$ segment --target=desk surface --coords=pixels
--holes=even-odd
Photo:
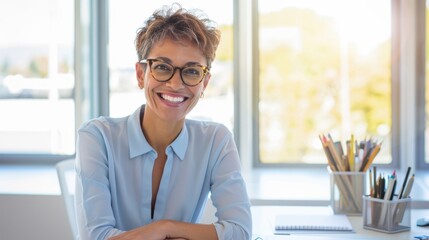
[[[429,235],[429,227],[420,227],[416,226],[416,219],[423,217],[429,217],[429,209],[413,209],[411,212],[411,231],[390,234],[364,229],[363,226],[362,216],[347,216],[356,233],[320,234],[303,233],[290,235],[273,235],[273,226],[274,219],[277,214],[296,214],[332,213],[330,207],[314,207],[292,206],[252,206],[253,226],[253,239],[259,237],[265,240],[279,240],[300,239],[304,240],[309,239],[319,240],[326,239],[358,239],[381,240],[405,240],[409,239],[416,240],[413,236],[424,235],[422,234]]]

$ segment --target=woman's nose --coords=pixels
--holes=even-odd
[[[181,74],[180,69],[176,68],[171,79],[167,82],[167,85],[174,89],[179,89],[184,87],[184,84],[181,78]]]

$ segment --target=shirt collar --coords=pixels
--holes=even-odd
[[[137,156],[142,155],[151,151],[153,151],[153,149],[148,143],[142,131],[140,121],[140,111],[144,111],[144,106],[143,106],[139,108],[130,116],[129,115],[127,127],[128,137],[129,148],[130,158],[131,159]]]
[[[140,117],[140,113],[144,111],[145,106],[144,105],[139,108],[131,115],[129,116],[128,121],[127,127],[129,147],[130,159],[131,159],[137,156],[145,154],[149,152],[154,151],[147,141],[145,137],[141,128]],[[189,140],[188,129],[186,123],[185,123],[182,130],[177,137],[170,145],[173,150],[180,160],[184,159],[188,145],[188,138]]]
[[[182,130],[179,134],[177,138],[170,145],[175,153],[179,158],[181,160],[183,160],[185,156],[189,141],[187,140],[189,139],[188,130],[186,123],[185,123]]]

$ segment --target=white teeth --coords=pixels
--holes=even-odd
[[[164,94],[160,95],[162,96],[162,98],[168,101],[176,103],[181,102],[183,102],[185,98],[183,97],[174,97]]]

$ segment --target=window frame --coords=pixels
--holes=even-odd
[[[400,91],[399,84],[399,72],[395,66],[399,65],[399,59],[393,56],[397,56],[400,49],[400,42],[393,39],[398,39],[400,30],[400,22],[395,19],[400,19],[398,9],[399,1],[392,0],[392,43],[391,54],[392,68],[391,66],[392,82],[391,86],[392,94],[392,110],[391,108],[392,115],[392,162],[388,164],[375,164],[387,168],[395,168],[399,167],[399,158],[400,148],[394,146],[400,146],[399,143],[400,122],[396,121],[400,115],[399,99],[394,97],[395,92],[398,95]],[[262,163],[259,157],[259,114],[254,115],[255,120],[253,136],[254,136],[253,146],[253,165],[255,168],[276,167],[315,167],[317,168],[326,167],[326,164],[291,163]],[[258,16],[259,18],[258,8],[259,10],[258,0],[253,1],[255,11],[252,24],[255,38],[252,43],[253,55],[257,67],[259,65],[258,45],[259,23]],[[260,83],[258,68],[254,66],[252,73],[253,77],[252,81],[254,90],[253,95],[254,102],[253,100],[252,106],[253,112],[258,113],[259,111],[258,104],[259,106],[259,81]]]
[[[415,130],[416,138],[416,164],[418,169],[429,169],[429,163],[425,161],[425,144],[426,146],[425,132],[429,130],[426,127],[426,97],[425,99],[426,79],[425,65],[429,59],[426,59],[426,47],[426,38],[429,33],[426,32],[426,23],[428,16],[426,16],[426,11],[428,8],[425,4],[429,4],[429,0],[423,1],[416,1],[415,28],[416,40],[415,38],[416,68],[416,104],[417,108],[416,115],[416,132]]]

